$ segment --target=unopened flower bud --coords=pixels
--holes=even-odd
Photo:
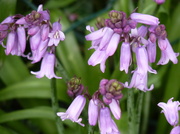
[[[39,19],[41,16],[41,14],[37,12],[35,12],[34,17],[35,19]]]
[[[105,19],[103,18],[98,17],[97,20],[96,27],[99,29],[105,27]]]
[[[114,79],[107,81],[109,80],[104,79],[102,80],[101,80],[100,84],[99,92],[103,95],[103,99],[104,103],[109,104],[112,102],[112,99],[118,99],[122,98],[122,95],[121,90],[124,88],[123,84]],[[103,84],[101,84],[102,82],[106,82]]]
[[[74,77],[67,83],[68,89],[68,91],[67,92],[70,97],[74,97],[81,94],[84,89],[84,87],[81,83],[81,79],[76,77]]]

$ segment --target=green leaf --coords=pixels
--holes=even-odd
[[[7,17],[11,15],[14,15],[16,4],[16,0],[0,0],[0,22],[6,18]]]
[[[119,130],[122,134],[128,134],[128,116],[127,112],[124,111],[122,114],[121,119],[119,120],[113,120],[115,121],[117,126],[118,126]]]
[[[28,75],[29,77],[29,72],[27,68],[20,58],[21,57],[14,56],[8,55],[10,56],[7,56],[1,69],[0,70],[0,77],[2,80],[6,85],[10,85],[17,82],[21,81],[27,77]]]
[[[169,19],[172,21],[169,21],[168,28],[168,38],[172,41],[174,41],[178,39],[179,41],[180,39],[180,34],[179,33],[180,29],[179,25],[180,23],[180,19],[179,15],[180,11],[180,3],[179,3],[174,12],[172,12],[174,13],[170,15],[173,16]]]
[[[4,52],[4,48],[2,47],[0,47],[0,71],[2,66],[3,66],[5,60],[5,56],[6,56]]]
[[[52,9],[57,8],[61,8],[66,6],[74,2],[76,0],[49,0],[51,1],[46,1],[48,2],[44,5],[45,9],[48,8],[46,9],[51,9],[54,8]]]
[[[4,89],[0,90],[0,101],[3,101],[16,98],[50,98],[50,84],[49,79],[44,78],[40,79],[35,78],[35,76],[31,77],[30,77],[25,80],[20,82],[7,87]]]
[[[17,134],[11,130],[10,129],[6,127],[0,126],[0,130],[1,134]]]
[[[114,6],[113,10],[122,11],[129,15],[134,9],[133,1],[131,0],[120,0],[116,1],[116,3],[114,5]]]
[[[51,108],[47,107],[36,107],[36,108],[21,110],[14,111],[9,113],[1,114],[0,117],[0,123],[3,123],[11,121],[26,119],[35,118],[41,118],[53,120],[55,119],[55,116]]]

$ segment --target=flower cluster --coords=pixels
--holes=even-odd
[[[84,92],[83,84],[82,86],[79,82],[79,79],[75,77],[71,79],[68,83],[68,93],[70,92],[69,96],[72,96],[72,92],[75,91],[78,93],[75,97],[74,101],[73,101],[69,107],[66,112],[58,112],[57,114],[63,121],[67,119],[71,119],[70,120],[79,124],[83,127],[85,125],[81,123],[82,119],[83,118],[79,118],[80,115],[82,111],[85,106],[86,100],[85,95],[90,101],[89,100],[88,112],[88,121],[91,126],[95,126],[98,123],[101,134],[120,134],[119,130],[111,116],[111,112],[115,119],[119,120],[121,116],[121,111],[119,102],[122,97],[123,97],[122,90],[124,88],[124,84],[114,79],[111,80],[103,79],[100,81],[99,88],[91,97],[86,90],[86,92]],[[73,86],[73,91],[72,89]]]
[[[174,127],[171,131],[170,134],[179,134],[180,130],[180,125],[178,124],[179,120],[179,115],[178,111],[180,110],[180,102],[178,101],[173,101],[175,102],[171,101],[174,99],[172,98],[170,98],[167,103],[162,102],[158,103],[158,106],[162,108],[163,110],[160,112],[164,113],[165,116],[167,121],[168,121],[168,123]]]
[[[132,73],[133,73],[132,79],[129,85],[127,81],[125,84],[126,87],[130,88],[134,87],[145,92],[152,90],[154,86],[152,85],[148,89],[147,82],[148,72],[156,74],[157,72],[150,67],[149,63],[154,63],[156,60],[156,41],[161,51],[161,57],[157,64],[162,65],[167,64],[171,60],[175,64],[178,62],[177,57],[180,54],[174,52],[167,38],[167,34],[164,25],[159,25],[159,19],[156,17],[150,15],[137,13],[132,13],[128,18],[124,12],[113,10],[109,12],[109,19],[98,19],[97,26],[98,30],[94,30],[94,27],[87,26],[86,28],[92,33],[85,36],[86,40],[92,41],[92,46],[88,49],[94,49],[94,52],[88,60],[88,64],[94,66],[100,63],[100,68],[102,72],[105,72],[105,63],[109,56],[114,55],[117,49],[119,44],[122,43],[120,50],[120,71],[124,70],[127,74],[132,63],[136,63],[137,67]],[[144,24],[137,28],[138,23]],[[134,54],[136,58],[135,62],[133,58]]]
[[[54,77],[57,78],[62,78],[57,76],[54,73],[54,68],[56,60],[55,53],[55,48],[59,43],[61,41],[65,39],[65,34],[61,31],[62,27],[59,21],[55,22],[51,25],[50,20],[50,15],[48,10],[43,10],[43,6],[39,4],[37,11],[33,11],[27,15],[25,16],[19,14],[7,17],[7,18],[0,23],[0,43],[5,49],[6,56],[7,55],[14,55],[26,57],[33,62],[30,63],[36,63],[42,60],[41,67],[40,71],[36,72],[31,71],[31,73],[36,75],[37,78],[40,78],[44,76],[44,75],[50,79]],[[27,39],[29,42],[29,46],[27,46]],[[25,54],[25,51],[28,51],[28,54]],[[7,38],[6,45],[5,43],[5,39]],[[30,47],[30,53],[29,51],[28,47],[29,49]]]

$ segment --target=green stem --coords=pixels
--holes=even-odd
[[[94,134],[93,129],[91,125],[89,125],[88,130],[88,134]]]
[[[140,91],[138,91],[138,96],[136,106],[136,124],[137,134],[141,133],[139,132],[140,126],[141,113],[142,113],[143,100],[144,92]]]
[[[129,134],[137,134],[135,133],[136,131],[136,124],[135,126],[136,122],[136,115],[134,107],[134,90],[132,89],[128,89],[127,105],[128,118],[128,122],[129,128],[128,127],[129,131]]]
[[[145,94],[144,101],[144,106],[143,110],[144,108],[143,113],[143,119],[142,117],[143,120],[142,121],[143,123],[141,128],[142,132],[142,134],[145,134],[147,129],[148,119],[149,115],[150,103],[151,94],[152,93],[148,92]]]
[[[52,108],[54,112],[55,116],[55,121],[58,133],[59,134],[63,134],[63,130],[64,130],[62,122],[58,116],[55,114],[57,113],[59,108],[58,103],[57,95],[56,84],[56,79],[54,78],[52,78],[51,83],[51,96]]]
[[[66,71],[60,62],[59,59],[56,60],[58,65],[57,68],[58,72],[59,71],[61,75],[63,80],[66,82],[68,82],[70,79]]]
[[[143,97],[144,93],[142,91],[138,91],[137,95],[137,99],[135,102],[134,95],[135,97],[134,89],[129,89],[128,92],[127,104],[128,116],[129,133],[130,134],[139,134],[140,122],[141,118],[142,108]]]

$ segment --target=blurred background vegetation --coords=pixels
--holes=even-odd
[[[57,56],[65,70],[69,78],[76,76],[81,78],[82,82],[88,89],[91,94],[98,89],[99,83],[102,78],[113,79],[117,79],[122,82],[128,81],[127,75],[123,72],[119,72],[119,51],[114,56],[109,58],[106,63],[106,69],[105,73],[100,72],[99,65],[93,67],[88,65],[87,60],[93,52],[93,50],[87,50],[91,46],[90,42],[85,40],[84,36],[89,33],[86,30],[86,25],[96,26],[95,24],[97,17],[106,17],[109,10],[120,10],[130,14],[138,6],[137,12],[149,14],[159,17],[161,24],[165,24],[167,29],[168,37],[173,47],[175,52],[180,52],[180,0],[168,0],[162,5],[158,5],[152,0],[0,0],[0,21],[11,15],[18,14],[28,15],[32,10],[36,10],[39,4],[43,4],[44,8],[49,10],[52,23],[60,19],[62,24],[63,32],[65,32],[66,37],[65,41],[61,42],[57,48]],[[55,116],[51,107],[51,80],[46,78],[38,79],[33,75],[29,74],[31,70],[35,71],[39,70],[40,64],[31,64],[31,62],[24,58],[10,55],[6,56],[4,52],[4,48],[0,46],[0,134],[57,134],[57,131],[55,123]],[[175,65],[171,62],[163,66],[157,66],[156,63],[151,66],[158,71],[158,75],[153,74],[149,75],[148,83],[149,85],[153,83],[155,86],[154,90],[150,92],[146,92],[144,98],[142,116],[140,128],[141,134],[169,134],[172,127],[168,124],[163,114],[160,114],[161,109],[156,104],[161,101],[167,102],[169,98],[174,97],[174,100],[180,101],[180,63]],[[88,133],[87,114],[87,104],[85,109],[82,114],[83,122],[87,123],[85,128],[69,121],[63,121],[64,130],[64,134],[84,134]],[[59,111],[65,111],[71,102],[72,100],[66,93],[66,80],[56,80],[59,106],[60,107]],[[123,92],[124,96],[120,103],[122,111],[122,118],[116,122],[122,134],[127,134],[128,130],[127,107],[127,88]],[[97,126],[93,128],[95,134],[99,134]],[[61,72],[57,68],[57,75],[61,77]],[[158,51],[157,61],[160,59],[160,51]]]

